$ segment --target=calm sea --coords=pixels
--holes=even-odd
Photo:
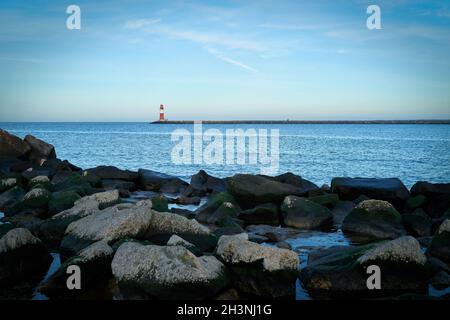
[[[279,173],[290,171],[319,184],[329,184],[332,177],[338,176],[369,177],[399,177],[409,188],[415,182],[421,180],[436,182],[450,182],[450,125],[386,125],[318,124],[296,125],[203,125],[203,130],[214,128],[224,133],[227,128],[279,129],[280,136],[279,143],[280,160]],[[171,159],[171,152],[176,142],[170,141],[173,130],[183,128],[193,132],[193,125],[153,125],[146,123],[0,123],[1,128],[21,137],[30,134],[54,144],[59,158],[66,159],[83,168],[87,168],[102,165],[113,165],[121,168],[134,170],[145,168],[172,174],[187,179],[201,168],[213,175],[224,177],[239,173],[259,173],[260,167],[253,165],[205,165],[175,165]]]

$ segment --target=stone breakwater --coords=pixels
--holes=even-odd
[[[409,191],[398,178],[377,179],[341,177],[333,178],[330,185],[319,186],[292,173],[286,173],[275,177],[243,174],[221,179],[201,171],[191,177],[190,184],[174,176],[145,169],[134,172],[110,166],[82,169],[65,160],[58,159],[54,146],[29,135],[22,140],[0,129],[0,209],[4,214],[0,224],[0,298],[29,298],[35,289],[52,299],[83,298],[98,298],[105,289],[117,299],[229,299],[252,298],[294,298],[297,279],[312,297],[385,298],[411,297],[428,298],[429,286],[443,291],[450,286],[450,184],[416,183]],[[311,251],[307,261],[300,261],[298,252],[293,251],[287,241],[308,230],[331,232],[338,229],[356,244]],[[382,274],[381,290],[368,290],[366,269],[370,265],[378,265]],[[74,265],[82,269],[81,290],[69,290],[66,285],[68,267]],[[54,273],[46,275],[55,252],[60,254],[62,263]],[[145,191],[145,196],[134,204],[127,201],[130,196]],[[195,211],[184,209],[193,205],[199,206]]]

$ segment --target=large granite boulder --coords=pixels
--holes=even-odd
[[[446,219],[440,226],[436,233],[433,237],[430,245],[428,249],[428,253],[446,262],[446,263],[450,263],[450,219]]]
[[[372,199],[388,201],[399,210],[403,209],[404,203],[409,197],[409,192],[405,185],[397,178],[384,178],[380,179],[376,178],[357,178],[339,177],[337,178],[333,178],[331,184],[332,192],[338,194],[341,200],[356,200],[359,196],[364,195]]]
[[[197,257],[188,250],[182,246],[166,246],[144,245],[134,242],[126,242],[119,247],[114,257],[111,265],[113,274],[117,281],[122,291],[136,294],[136,290],[153,298],[166,299],[199,299],[210,298],[228,287],[229,279],[225,266],[213,256],[205,256]]]
[[[331,227],[333,222],[333,216],[329,209],[308,199],[294,196],[287,196],[283,202],[280,209],[284,219],[284,223],[288,226],[303,229],[322,229]]]
[[[244,293],[255,296],[274,298],[289,297],[294,297],[295,293],[295,283],[297,278],[299,262],[298,254],[289,250],[266,246],[248,241],[248,237],[245,233],[240,235],[226,236],[220,237],[216,250],[216,254],[230,269],[234,277],[235,285]]]
[[[92,244],[79,252],[74,256],[66,260],[58,269],[58,270],[47,279],[38,287],[38,291],[53,299],[60,299],[66,297],[70,297],[83,294],[87,292],[91,289],[100,285],[112,276],[111,267],[111,263],[114,252],[112,248],[104,241],[99,241]],[[68,290],[66,282],[68,277],[67,270],[69,266],[79,266],[81,273],[81,290]]]
[[[10,159],[21,158],[25,158],[31,150],[30,146],[24,141],[16,136],[9,134],[7,131],[0,129],[0,162]]]
[[[342,227],[343,232],[349,235],[362,238],[360,240],[370,240],[393,239],[406,234],[406,232],[402,224],[402,220],[401,216],[393,206],[388,202],[380,200],[365,200],[356,206],[346,217],[343,222]]]
[[[31,135],[26,135],[24,139],[25,142],[30,146],[31,150],[31,152],[30,157],[34,160],[41,160],[54,159],[56,158],[56,154],[54,146],[43,141]]]
[[[276,181],[272,178],[256,175],[242,174],[238,174],[228,179],[228,191],[236,200],[241,207],[245,209],[253,208],[259,204],[270,203],[280,204],[287,195],[305,195],[308,190],[294,185]]]
[[[152,211],[151,219],[144,238],[160,245],[166,244],[172,235],[177,235],[189,242],[193,244],[202,251],[212,251],[217,243],[217,239],[215,235],[211,233],[210,229],[207,227],[202,225],[194,219],[189,219],[173,213],[168,213]]]
[[[47,243],[53,245],[58,245],[62,239],[65,231],[68,225],[73,222],[87,216],[106,208],[117,204],[120,200],[118,190],[97,193],[93,195],[84,197],[76,201],[75,202],[73,207],[57,214],[39,224],[33,228],[33,232],[42,240]]]
[[[269,225],[280,225],[279,212],[278,208],[275,204],[269,203],[259,205],[254,208],[245,210],[240,212],[238,217],[247,224],[250,225],[262,224]]]
[[[43,208],[47,207],[47,205],[51,197],[51,193],[48,190],[40,188],[35,188],[26,193],[22,199],[18,204],[18,205],[21,209],[24,208]]]
[[[17,228],[9,231],[0,238],[0,285],[6,285],[16,284],[22,281],[36,281],[42,278],[50,265],[52,260],[51,256],[43,243],[37,238],[32,235],[27,229],[21,228]]]
[[[103,180],[103,179],[122,180],[129,181],[133,182],[137,180],[138,176],[139,175],[135,172],[130,171],[126,170],[122,170],[116,167],[112,166],[99,166],[97,167],[85,170],[86,175],[93,175]]]
[[[171,193],[180,193],[184,192],[188,185],[188,183],[182,180],[177,177],[162,173],[150,170],[143,169],[139,169],[138,174],[138,181],[141,188],[148,191],[155,191]]]
[[[446,210],[450,209],[450,183],[437,183],[435,184],[421,181],[416,183],[411,189],[411,194],[414,196],[421,196],[425,197],[427,201],[422,207],[431,217],[436,218],[441,217]]]
[[[313,297],[330,298],[355,298],[396,295],[400,293],[425,293],[428,285],[426,266],[425,268],[426,259],[417,240],[410,236],[404,236],[391,241],[355,247],[334,247],[327,249],[321,249],[310,254],[307,266],[301,270],[300,278],[304,286]],[[381,290],[368,290],[367,281],[370,274],[367,273],[368,267],[374,265],[379,266],[381,273]]]
[[[69,224],[65,232],[64,238],[61,242],[61,250],[66,256],[71,256],[95,242],[100,241],[104,241],[110,244],[126,238],[142,239],[150,225],[152,215],[151,208],[151,200],[142,204],[119,204],[94,213],[84,217]]]

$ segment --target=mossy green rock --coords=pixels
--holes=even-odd
[[[235,207],[239,207],[238,206],[235,200],[232,195],[226,192],[222,192],[217,194],[216,194],[209,198],[207,202],[195,211],[197,216],[207,216],[215,212],[223,203],[227,202],[232,203]]]
[[[426,196],[420,194],[416,196],[414,196],[409,198],[406,203],[405,210],[408,212],[414,211],[415,209],[420,208],[426,205],[428,200],[427,200]]]
[[[428,253],[450,264],[450,220],[448,219],[443,222],[434,236],[433,236],[431,244],[428,249]]]
[[[46,207],[48,203],[51,198],[51,194],[48,190],[40,188],[35,188],[30,191],[26,194],[25,195],[19,205],[22,208],[41,208]]]
[[[72,190],[68,190],[70,191],[62,191],[53,193],[50,200],[48,204],[50,214],[55,214],[70,208],[74,205],[75,201],[76,201],[81,198],[79,194]]]
[[[284,200],[280,208],[282,214],[284,219],[284,223],[288,226],[303,229],[320,229],[330,227],[333,221],[333,216],[330,210],[314,202],[304,198],[293,196],[287,196]]]
[[[167,198],[165,196],[161,195],[158,195],[152,198],[151,197],[152,205],[152,209],[159,212],[169,212],[168,203],[169,203]]]
[[[7,190],[12,188],[17,185],[17,179],[15,178],[5,178],[0,180],[0,193],[1,193]]]

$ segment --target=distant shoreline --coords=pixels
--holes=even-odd
[[[450,124],[450,120],[202,120],[202,124],[443,124],[447,125]],[[149,124],[193,124],[195,120],[168,120],[164,121],[154,121]]]

